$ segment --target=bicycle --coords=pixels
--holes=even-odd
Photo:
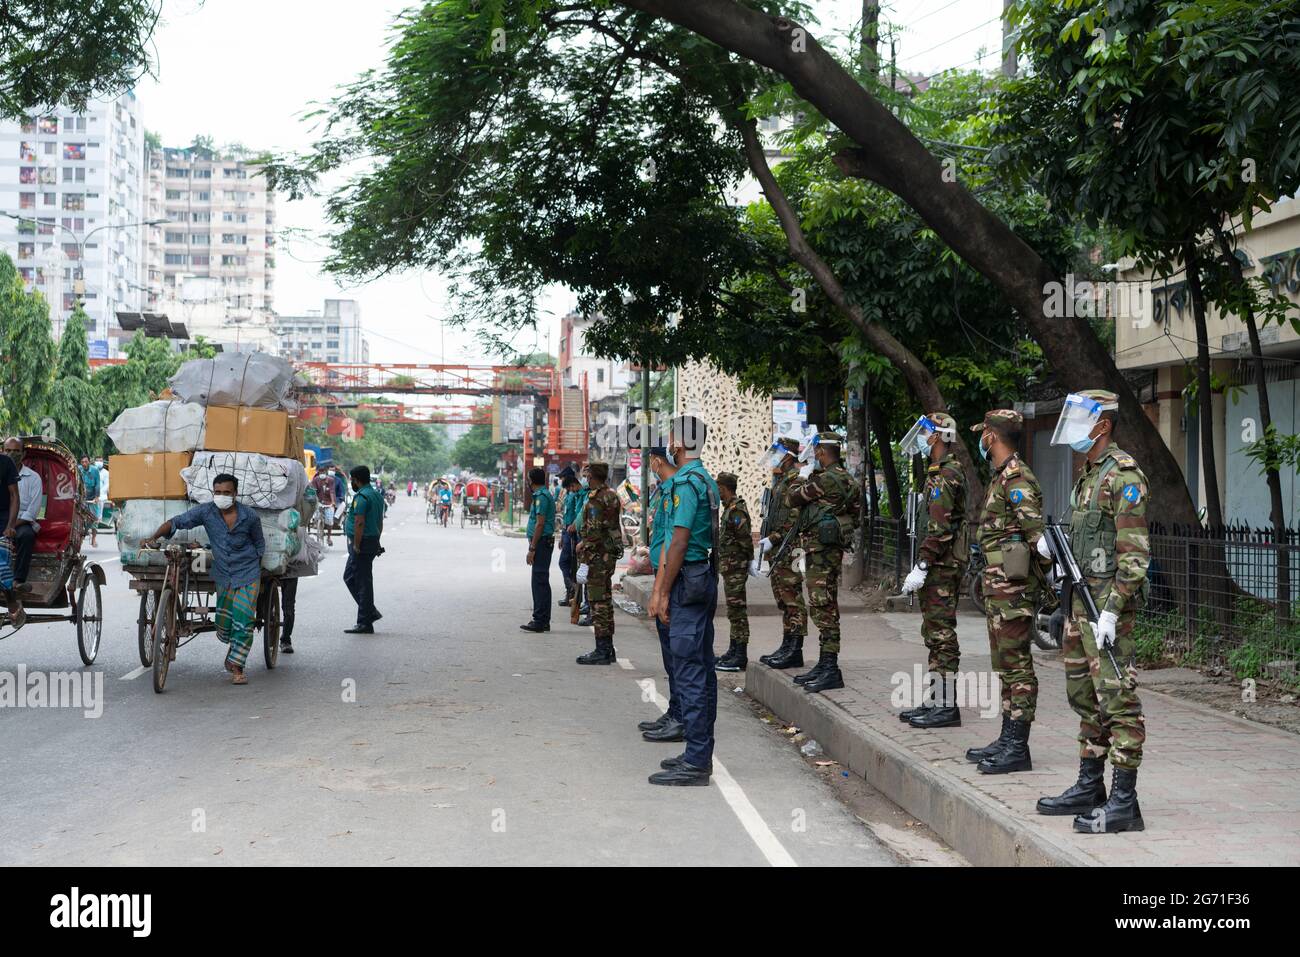
[[[1036,646],[1043,650],[1056,650],[1061,647],[1064,615],[1060,608],[1059,594],[1054,584],[1047,593],[1039,591],[1034,610],[1034,627],[1031,636]],[[983,591],[983,572],[987,565],[987,561],[979,545],[972,543],[970,558],[963,576],[961,591],[965,592],[981,614],[988,616],[987,603]]]

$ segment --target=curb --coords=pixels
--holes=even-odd
[[[1099,861],[1027,825],[998,802],[839,710],[819,695],[805,693],[788,678],[758,662],[751,661],[745,675],[745,691],[772,711],[817,740],[828,755],[862,778],[903,809],[929,826],[942,840],[976,866],[1096,866]]]

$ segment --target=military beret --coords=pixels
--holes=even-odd
[[[1109,391],[1097,389],[1099,390],[1088,390],[1077,393],[1096,402],[1101,406],[1101,411],[1112,411],[1118,409],[1118,394]]]
[[[1017,411],[1010,409],[999,409],[986,412],[983,422],[971,427],[971,431],[977,432],[983,430],[987,427],[995,427],[1017,432],[1021,431],[1023,427],[1023,416]]]
[[[737,475],[727,472],[719,472],[715,480],[719,486],[725,487],[734,492],[737,490]]]

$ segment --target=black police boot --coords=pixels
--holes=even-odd
[[[746,670],[748,661],[746,644],[733,642],[733,648],[729,654],[715,664],[715,670],[726,672],[742,672]]]
[[[720,670],[726,670],[721,667],[733,659],[736,651],[736,644],[735,640],[730,640],[727,651],[725,652],[715,660],[715,669]]]
[[[1115,833],[1127,831],[1144,831],[1144,825],[1136,793],[1137,770],[1116,767],[1113,771],[1111,794],[1104,804],[1076,817],[1072,828],[1079,833]]]
[[[1028,746],[1031,726],[1029,722],[1011,719],[1009,725],[1007,741],[1002,750],[996,754],[981,761],[976,767],[979,772],[989,774],[998,774],[1032,770],[1031,755]]]
[[[913,718],[909,723],[911,727],[934,729],[948,727],[956,727],[961,725],[961,714],[956,702],[956,679],[944,676],[940,684],[940,697],[936,706],[923,714]]]
[[[924,714],[934,709],[935,705],[935,693],[936,677],[933,672],[927,672],[921,696],[921,703],[916,707],[903,710],[899,715],[900,722],[907,723],[913,718]]]
[[[773,660],[782,657],[789,652],[793,645],[794,641],[794,637],[789,633],[784,633],[780,645],[776,651],[760,656],[759,661],[764,664],[771,665]]]
[[[572,591],[566,589],[565,596],[557,603],[561,607],[569,607],[572,600]]]
[[[797,684],[804,684],[820,674],[825,666],[825,655],[819,653],[818,661],[806,672],[794,676],[793,681]]]
[[[644,740],[652,742],[680,742],[685,740],[685,724],[678,720],[671,719],[657,729],[643,731],[642,736]]]
[[[1006,744],[1009,732],[1010,719],[1008,713],[1003,711],[1001,729],[999,735],[995,740],[985,747],[968,749],[965,754],[966,760],[977,763],[1000,752]]]
[[[791,637],[791,643],[784,655],[779,657],[774,655],[768,663],[771,668],[781,670],[804,666],[802,651],[805,636],[794,633]]]
[[[668,713],[666,712],[653,721],[645,721],[639,722],[637,726],[640,731],[652,731],[663,727],[671,720]]]
[[[1105,758],[1081,758],[1077,782],[1058,796],[1041,798],[1036,805],[1037,813],[1050,816],[1087,815],[1092,809],[1106,804],[1107,796],[1104,782]]]
[[[803,691],[811,693],[816,693],[826,690],[840,689],[844,687],[843,677],[837,663],[837,653],[823,652],[820,657],[819,664],[821,668],[821,672],[803,684]]]
[[[584,665],[613,665],[616,661],[615,649],[611,638],[604,638],[596,637],[596,648],[588,654],[576,657],[576,663]]]

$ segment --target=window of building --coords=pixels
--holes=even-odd
[[[189,169],[182,167],[172,167],[170,166],[166,168],[166,176],[174,178],[188,178],[190,174]]]
[[[57,149],[57,143],[53,141],[49,141],[42,144],[44,155],[52,157],[55,156]]]
[[[83,210],[85,207],[85,194],[77,193],[64,193],[63,209],[68,210]]]
[[[20,142],[19,155],[20,160],[34,163],[36,159],[35,149],[33,144],[25,141]]]
[[[86,168],[82,167],[63,167],[62,174],[62,178],[64,183],[73,182],[84,183],[86,179]]]
[[[194,254],[191,258],[191,262],[194,267],[208,267],[210,262],[210,258],[208,254]]]
[[[206,202],[210,201],[210,192],[206,191],[200,191],[193,195],[195,199],[200,202]]]
[[[55,226],[54,219],[42,217],[38,221],[38,234],[43,235],[52,235],[55,230]]]
[[[190,234],[190,242],[194,245],[210,245],[210,234],[202,233]]]
[[[165,233],[165,242],[170,243],[183,243],[185,240],[185,234],[182,232],[177,232],[169,231]]]
[[[35,167],[30,166],[20,167],[20,173],[19,182],[22,184],[35,184],[37,181],[37,171]]]
[[[65,142],[63,146],[63,158],[66,160],[82,160],[86,159],[86,143]]]
[[[188,257],[184,254],[168,253],[165,256],[165,265],[185,265]]]
[[[172,210],[168,210],[165,217],[173,222],[180,223],[189,221],[190,215],[188,211]]]
[[[80,251],[76,243],[68,242],[64,242],[61,247],[63,252],[68,259],[75,261],[80,258]]]
[[[35,235],[36,231],[36,224],[33,220],[23,219],[18,221],[17,226],[17,232],[21,235]]]
[[[81,131],[86,131],[86,116],[69,116],[64,118],[64,132]]]
[[[339,342],[336,340],[326,340],[326,348],[331,349],[339,349]]]
[[[36,194],[33,192],[19,192],[19,205],[20,209],[31,209],[35,208],[36,202]]]
[[[43,185],[56,185],[58,170],[54,167],[45,167],[39,169],[39,183]]]
[[[57,206],[57,194],[53,192],[44,192],[42,195],[42,206]]]
[[[247,234],[222,234],[222,242],[228,244],[247,245]]]
[[[212,179],[212,170],[209,168],[198,168],[193,171],[193,178],[198,179]]]
[[[207,211],[199,211],[192,214],[192,221],[198,223],[205,223],[211,221],[211,213]]]
[[[39,119],[37,123],[38,129],[38,133],[48,135],[56,135],[58,132],[58,122],[57,117],[44,117]]]
[[[597,383],[603,383],[605,370],[602,368],[596,369],[596,379]]]
[[[246,257],[242,256],[228,255],[221,256],[221,266],[246,266]]]
[[[340,327],[336,325],[326,326],[326,334],[338,335]]]
[[[19,260],[32,259],[35,257],[35,243],[18,243],[18,256]]]
[[[181,190],[165,190],[165,198],[168,200],[179,200],[184,196]]]

